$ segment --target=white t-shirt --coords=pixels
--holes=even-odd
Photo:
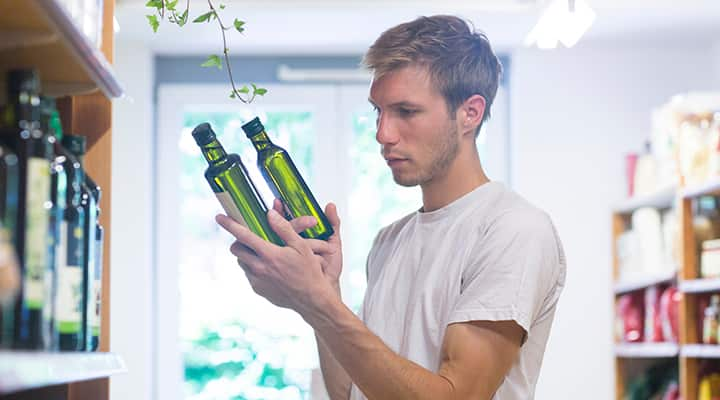
[[[447,325],[460,322],[513,320],[525,330],[526,336],[517,359],[493,398],[497,400],[532,400],[557,302],[565,280],[565,259],[561,243],[549,217],[500,183],[490,182],[479,187],[448,205],[433,212],[415,212],[381,230],[376,238],[367,261],[368,285],[360,316],[369,329],[377,335],[397,354],[435,372],[439,370],[441,347]],[[350,400],[365,400],[363,395],[354,384],[351,390]]]

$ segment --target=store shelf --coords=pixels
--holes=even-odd
[[[720,358],[720,346],[716,345],[691,344],[681,346],[681,356],[689,358]]]
[[[125,364],[118,355],[111,353],[55,353],[33,352],[0,351],[0,394],[9,393],[27,389],[105,377],[119,373],[125,372]]]
[[[634,197],[626,200],[616,205],[613,209],[616,213],[623,214],[627,214],[632,212],[639,208],[645,207],[662,208],[668,208],[672,206],[677,193],[677,188],[673,186],[659,191],[653,194]]]
[[[621,294],[645,288],[659,284],[671,282],[675,280],[677,276],[677,271],[671,271],[665,273],[648,275],[629,279],[624,279],[615,283],[614,286],[614,290],[615,294]]]
[[[681,292],[688,293],[702,293],[707,292],[720,291],[720,278],[713,279],[704,279],[686,280],[682,280],[678,283],[678,287]]]
[[[687,187],[682,190],[682,198],[695,198],[700,196],[709,195],[720,195],[720,177],[710,180],[700,185],[696,185]]]
[[[38,69],[42,81],[43,93],[51,96],[72,95],[92,92],[99,89],[109,98],[119,97],[123,94],[123,90],[109,63],[101,51],[95,47],[79,28],[74,23],[58,0],[25,0],[21,1],[0,1],[0,72],[3,76],[8,69],[27,67],[33,67]],[[0,79],[0,92],[4,92],[4,79]]]
[[[663,358],[674,357],[679,354],[679,347],[677,343],[624,343],[615,345],[615,356],[623,358]]]

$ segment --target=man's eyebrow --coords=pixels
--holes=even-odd
[[[420,108],[422,107],[418,104],[408,101],[400,101],[391,104],[387,107],[394,108]],[[368,101],[373,107],[378,108],[378,106],[370,99],[368,99]]]

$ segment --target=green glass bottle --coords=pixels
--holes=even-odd
[[[89,319],[88,324],[90,343],[89,351],[95,351],[99,348],[99,343],[101,324],[101,311],[103,256],[103,251],[104,231],[99,219],[100,215],[101,188],[93,181],[89,175],[85,175],[86,185],[90,188],[96,207],[95,237],[89,242],[94,246],[94,256],[95,260],[93,264],[94,268],[93,277],[90,290]]]
[[[81,340],[80,350],[90,350],[92,341],[90,322],[95,309],[95,305],[92,288],[94,282],[95,264],[95,231],[97,223],[97,206],[92,191],[88,183],[88,177],[84,167],[84,157],[86,153],[87,144],[85,136],[73,135],[65,135],[62,140],[63,145],[75,156],[83,171],[83,178],[81,182],[81,192],[80,203],[85,215],[82,240],[83,258],[81,297],[82,301],[81,312]]]
[[[13,347],[21,349],[46,349],[51,346],[52,330],[51,312],[52,302],[52,282],[54,266],[50,259],[53,232],[50,228],[50,213],[52,209],[51,194],[51,164],[54,158],[51,140],[42,131],[39,124],[40,86],[38,75],[34,70],[12,70],[8,74],[8,105],[3,114],[2,135],[18,156],[19,173],[18,210],[17,224],[14,232],[16,251],[21,265],[22,286],[15,305],[14,336]]]
[[[66,205],[67,189],[68,184],[67,173],[65,169],[66,156],[57,139],[58,132],[61,128],[58,112],[56,108],[54,98],[42,97],[40,103],[40,128],[47,136],[53,147],[54,158],[51,164],[51,196],[52,208],[50,212],[50,226],[52,242],[48,255],[50,261],[54,266],[55,277],[47,283],[54,285],[50,289],[52,296],[50,309],[52,324],[51,348],[57,349],[59,339],[57,321],[55,321],[57,300],[58,270],[60,264],[61,238]]]
[[[83,301],[82,297],[84,259],[85,211],[82,207],[81,201],[84,172],[79,161],[72,153],[60,144],[63,138],[62,129],[59,125],[54,127],[57,141],[56,146],[57,153],[62,154],[63,162],[68,179],[65,200],[66,205],[60,229],[57,270],[57,289],[55,303],[55,328],[59,338],[59,349],[63,351],[73,351],[82,350],[83,346],[82,323]]]
[[[257,150],[257,165],[266,181],[277,198],[281,199],[294,219],[303,216],[313,216],[318,220],[317,225],[300,233],[303,237],[308,238],[327,240],[334,232],[332,227],[286,150],[274,144],[269,138],[262,123],[257,117],[242,126],[242,128]]]
[[[192,134],[209,166],[205,172],[205,177],[226,213],[236,221],[243,224],[256,234],[266,240],[279,245],[285,245],[271,228],[267,221],[267,209],[260,195],[250,178],[238,154],[227,154],[220,143],[211,127],[208,123],[202,123],[195,128]]]
[[[18,158],[14,151],[4,144],[0,144],[0,236],[0,240],[7,240],[14,248],[15,244],[14,232],[17,224],[18,210],[19,172]],[[14,333],[14,302],[11,300],[4,304],[0,303],[0,348],[11,348],[13,343]]]

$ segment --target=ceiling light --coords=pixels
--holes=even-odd
[[[535,44],[542,49],[551,49],[557,47],[558,42],[562,43],[565,47],[569,48],[575,45],[590,27],[595,20],[596,14],[584,0],[552,0],[543,12],[534,28],[527,35],[525,41],[525,46],[531,46]]]

